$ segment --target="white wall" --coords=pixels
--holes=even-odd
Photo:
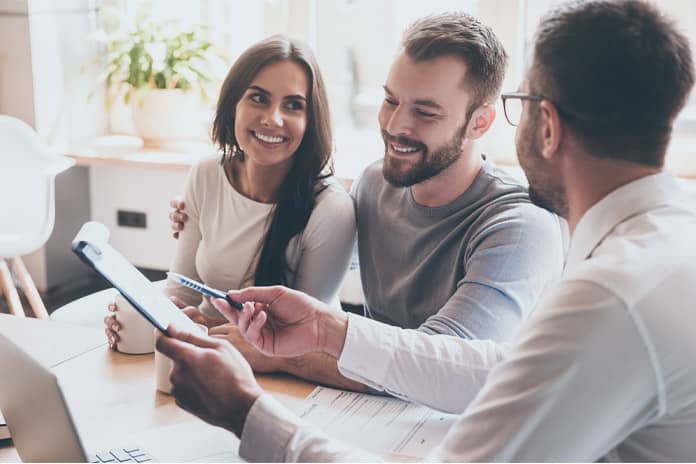
[[[165,270],[169,268],[174,252],[176,242],[172,237],[168,216],[170,199],[177,195],[183,195],[187,172],[139,168],[95,167],[90,168],[91,219],[105,224],[111,231],[110,243],[135,265],[147,268]],[[117,226],[117,213],[118,209],[146,213],[147,229]]]
[[[30,124],[34,125],[32,66],[30,48],[30,34],[28,17],[10,12],[0,10],[0,71],[0,114],[12,114]]]

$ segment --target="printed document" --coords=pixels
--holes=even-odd
[[[394,398],[345,391],[322,387],[317,387],[305,400],[299,414],[304,420],[322,430],[330,436],[372,452],[382,454],[389,453],[416,458],[422,458],[442,441],[446,433],[459,416],[445,413]]]

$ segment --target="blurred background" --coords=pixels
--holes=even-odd
[[[314,49],[326,82],[335,130],[335,162],[337,175],[350,183],[372,161],[382,156],[383,146],[375,119],[383,96],[382,87],[405,26],[421,16],[460,9],[480,18],[495,29],[511,57],[503,91],[516,90],[526,65],[536,24],[558,0],[33,0],[0,0],[0,114],[9,114],[28,122],[53,148],[78,159],[78,166],[60,175],[57,181],[56,228],[45,248],[25,258],[27,265],[49,307],[57,306],[90,288],[88,272],[71,256],[68,244],[81,224],[88,219],[100,220],[112,228],[112,243],[139,267],[157,273],[167,268],[174,244],[169,238],[168,199],[182,190],[188,167],[198,159],[215,153],[209,142],[209,127],[220,83],[231,63],[250,44],[278,32],[303,40]],[[146,135],[136,125],[138,112],[153,87],[196,91],[195,98],[169,105],[169,130],[177,126],[175,144],[157,132]],[[677,121],[668,159],[669,168],[686,177],[696,177],[696,98],[694,94]],[[157,63],[163,60],[165,49],[157,40],[174,40],[178,49],[200,54],[200,61],[181,61],[173,79],[169,70],[156,75],[124,74],[119,56],[132,54],[137,40],[145,41],[145,47],[137,52]],[[514,129],[506,124],[498,102],[498,116],[489,135],[482,141],[482,151],[501,164],[515,166]],[[656,0],[656,4],[674,19],[696,45],[696,2],[685,0]],[[192,41],[182,43],[185,33]]]

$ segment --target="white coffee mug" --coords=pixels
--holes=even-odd
[[[167,394],[171,394],[172,386],[170,379],[173,363],[171,359],[158,351],[155,351],[155,372],[156,388],[161,392]],[[203,324],[195,324],[201,329],[202,333],[207,334],[209,329]],[[157,329],[154,330],[153,334],[156,334]]]
[[[117,350],[122,353],[131,354],[145,354],[153,352],[155,342],[152,324],[144,317],[119,293],[116,296],[114,301],[118,309],[114,314],[121,327],[118,334],[120,340],[117,344]]]

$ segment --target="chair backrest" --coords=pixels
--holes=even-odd
[[[51,150],[31,127],[22,121],[13,117],[0,115],[0,257],[9,257],[25,255],[41,247],[49,237],[53,228],[55,216],[55,202],[54,183],[56,175],[74,164],[74,160],[61,155]]]

